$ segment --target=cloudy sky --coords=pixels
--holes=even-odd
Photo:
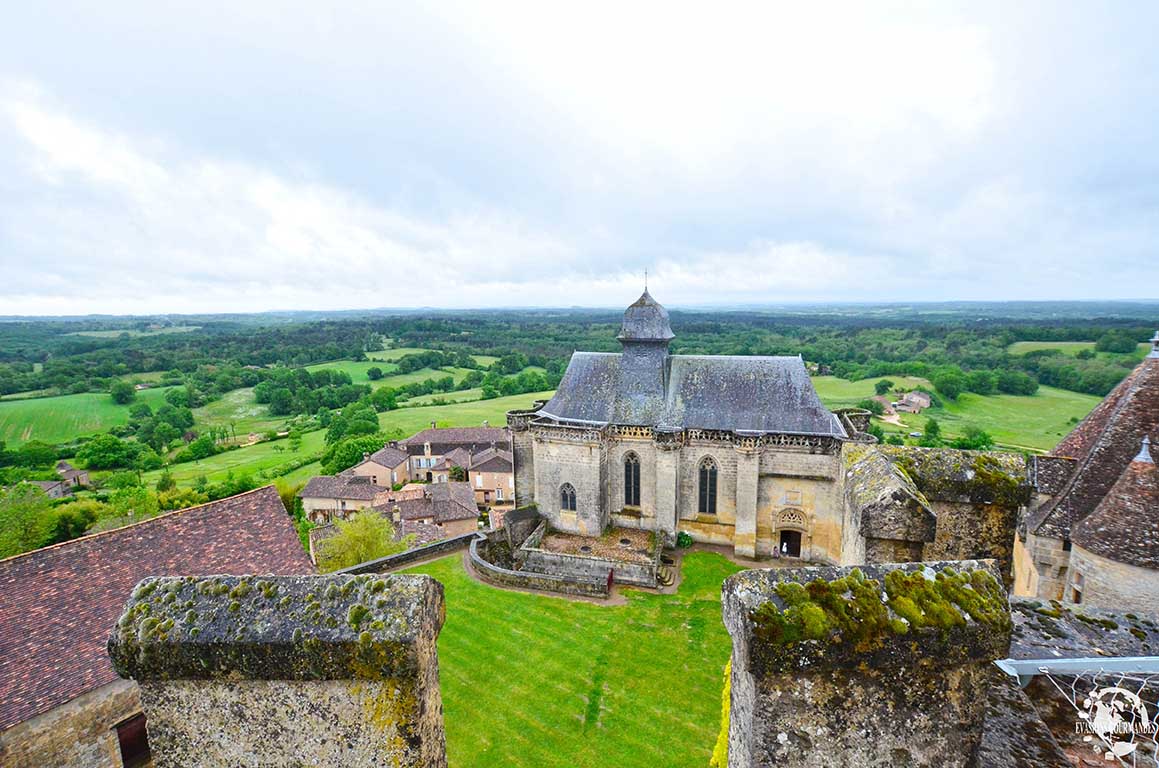
[[[623,305],[637,294],[646,268],[654,295],[672,305],[819,301],[1159,298],[1159,4],[1070,2],[786,4],[470,3],[303,3],[301,10],[266,1],[102,2],[9,3],[0,32],[0,314],[146,313],[324,308]]]

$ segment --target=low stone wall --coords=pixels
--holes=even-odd
[[[728,578],[723,587],[723,616],[733,642],[728,723],[728,762],[729,768],[829,766],[836,768],[906,765],[957,768],[972,766],[981,740],[992,673],[991,661],[1008,655],[1012,624],[1000,572],[992,560],[745,571]]]
[[[489,583],[499,586],[545,591],[571,595],[607,598],[609,594],[606,571],[598,577],[592,577],[564,575],[554,575],[523,570],[513,570],[500,567],[488,561],[485,556],[490,542],[488,536],[479,536],[470,544],[469,555],[471,564],[479,578]]]
[[[386,573],[413,563],[447,554],[467,548],[473,540],[480,535],[476,530],[468,533],[435,542],[396,554],[363,563],[334,572],[340,574],[357,574]]]
[[[555,574],[582,579],[607,579],[608,572],[612,572],[615,583],[647,587],[655,587],[657,583],[657,572],[658,556],[655,562],[647,565],[614,561],[593,556],[565,554],[538,549],[524,550],[523,561],[525,570],[549,574]]]
[[[330,575],[318,577],[264,577],[148,578],[137,585],[109,640],[109,654],[118,675],[137,681],[156,768],[204,768],[247,765],[341,768],[358,765],[391,765],[400,768],[445,768],[446,762],[436,640],[446,615],[442,585],[427,576]]]

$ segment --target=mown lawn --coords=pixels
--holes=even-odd
[[[116,405],[108,393],[83,393],[44,398],[8,400],[0,401],[0,439],[10,447],[16,447],[31,440],[39,440],[53,443],[69,441],[80,436],[96,434],[129,422],[129,405]],[[165,387],[139,391],[133,403],[144,402],[155,408],[164,403]]]
[[[731,646],[720,615],[720,583],[740,568],[715,553],[690,553],[683,562],[683,581],[677,595],[660,595],[626,589],[627,605],[609,606],[496,589],[467,576],[459,553],[415,568],[409,572],[429,574],[445,585],[446,621],[439,640],[440,675],[450,768],[607,768],[706,767],[719,729],[722,674]]]

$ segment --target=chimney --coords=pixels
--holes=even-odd
[[[108,651],[118,675],[137,681],[156,768],[195,768],[251,763],[271,766],[310,765],[319,768],[386,764],[408,768],[446,768],[446,755],[436,644],[445,612],[442,586],[428,576],[331,574],[327,576],[147,578],[135,588],[109,640]]]
[[[430,424],[430,428],[432,429],[436,429],[436,421],[431,421]]]
[[[485,428],[489,427],[489,420],[483,420],[482,425]]]
[[[744,571],[726,579],[722,591],[724,620],[733,642],[729,684],[728,767],[773,766],[792,768],[817,765],[847,768],[906,764],[959,768],[972,766],[981,737],[992,678],[992,661],[1008,655],[1012,628],[1006,592],[994,561],[960,561]]]
[[[400,523],[402,518],[401,511],[401,507],[396,504],[392,510],[392,518],[394,523]]]
[[[363,452],[362,458],[364,462],[369,460],[370,456],[370,452]]]

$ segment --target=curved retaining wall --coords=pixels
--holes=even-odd
[[[393,555],[369,561],[337,571],[335,573],[348,574],[383,573],[420,561],[466,548],[476,537],[481,535],[477,532],[471,532],[454,537],[438,541]]]
[[[479,552],[490,544],[487,536],[479,535],[469,544],[469,555],[471,563],[480,579],[494,585],[553,592],[572,595],[606,598],[609,594],[606,575],[597,578],[589,577],[559,576],[523,571],[515,571],[500,567],[488,561]]]

